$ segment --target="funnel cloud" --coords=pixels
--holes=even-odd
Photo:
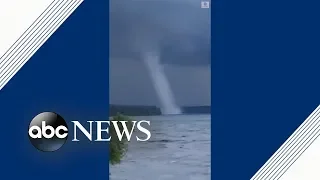
[[[111,103],[116,104],[131,104],[154,105],[161,105],[160,101],[153,96],[157,96],[153,87],[153,82],[143,61],[145,52],[157,52],[160,56],[160,63],[165,66],[165,71],[178,105],[210,105],[210,67],[211,62],[210,31],[210,9],[204,9],[200,8],[200,0],[111,0],[110,3],[110,76],[110,93]],[[142,91],[145,97],[139,99],[138,91]],[[126,71],[128,65],[131,65],[132,70]],[[136,96],[138,100],[130,100],[134,98],[128,96]],[[184,78],[193,79],[193,82],[189,82]],[[185,87],[187,82],[189,89],[178,87]]]

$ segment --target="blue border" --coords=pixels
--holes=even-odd
[[[74,120],[103,119],[108,119],[109,93],[109,64],[108,60],[109,54],[109,29],[108,25],[109,13],[109,1],[103,0],[95,1],[85,0],[78,8],[50,38],[8,84],[0,91],[0,112],[4,125],[0,127],[2,147],[1,170],[3,179],[23,179],[27,178],[38,179],[96,179],[109,179],[108,143],[90,145],[86,144],[67,144],[61,149],[53,153],[42,153],[38,151],[30,144],[27,134],[27,128],[32,118],[39,113],[45,111],[53,111],[59,113],[68,121]]]
[[[249,180],[268,159],[320,103],[320,86],[319,79],[320,55],[319,51],[320,47],[320,27],[317,22],[320,15],[318,8],[320,3],[316,1],[274,1],[256,1],[250,0],[242,1],[230,0],[224,1],[223,0],[212,1],[212,141],[212,179],[219,180]]]

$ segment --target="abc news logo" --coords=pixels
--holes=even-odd
[[[51,152],[55,151],[59,149],[65,144],[67,140],[69,135],[69,131],[68,126],[65,120],[59,115],[55,113],[51,112],[43,112],[34,117],[30,123],[28,131],[29,140],[34,147],[41,151],[47,152]],[[141,132],[147,136],[145,138],[141,138],[136,135],[136,141],[147,141],[151,138],[151,134],[149,130],[142,126],[142,124],[146,124],[150,127],[150,121],[141,120],[143,121],[132,121],[132,126],[126,121],[87,121],[85,125],[89,125],[89,128],[85,128],[79,121],[71,121],[73,125],[73,136],[72,141],[75,142],[81,141],[78,135],[79,131],[85,136],[87,140],[91,141],[100,142],[106,142],[110,141],[112,137],[110,136],[109,132],[109,128],[112,123],[117,136],[112,138],[117,138],[121,141],[125,137],[129,142],[136,128]],[[130,130],[129,126],[133,128]]]

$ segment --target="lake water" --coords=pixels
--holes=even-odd
[[[210,180],[210,164],[211,160],[210,153],[210,139],[211,135],[210,128],[210,123],[211,119],[210,115],[170,115],[166,116],[134,117],[137,120],[151,120],[151,130],[152,138],[147,142],[139,142],[131,141],[129,144],[129,149],[127,154],[120,165],[110,166],[110,179],[113,180]]]

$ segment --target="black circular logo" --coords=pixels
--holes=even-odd
[[[41,151],[48,152],[52,152],[57,150],[61,148],[65,143],[68,137],[68,128],[67,124],[63,118],[59,115],[55,113],[51,112],[43,112],[34,117],[30,123],[28,131],[29,138],[32,145],[36,148]]]

